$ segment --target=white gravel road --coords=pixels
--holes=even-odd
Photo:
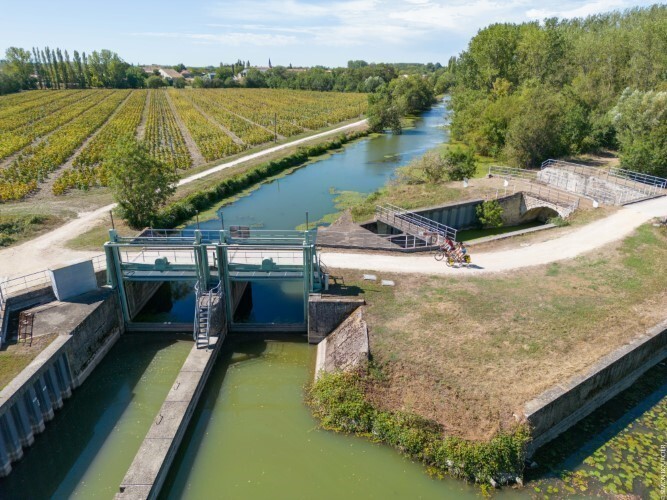
[[[655,217],[667,217],[667,197],[663,197],[626,206],[610,216],[579,228],[558,238],[515,249],[495,252],[472,254],[472,266],[468,268],[449,268],[442,262],[438,262],[430,255],[399,255],[356,253],[320,252],[320,258],[330,268],[364,270],[382,272],[435,275],[476,275],[484,273],[504,272],[515,269],[546,264],[560,260],[572,258],[592,251],[605,245],[624,238],[642,224]]]

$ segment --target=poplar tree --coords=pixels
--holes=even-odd
[[[51,73],[47,58],[46,58],[44,50],[40,50],[41,58],[44,75],[47,87],[52,89],[53,82]]]
[[[81,57],[77,50],[74,50],[73,53],[74,62],[74,66],[76,74],[76,79],[78,83],[80,88],[85,88],[86,84],[84,72]]]

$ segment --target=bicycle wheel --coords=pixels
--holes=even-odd
[[[454,259],[452,257],[448,257],[446,261],[446,264],[448,267],[452,267],[454,263]]]
[[[436,261],[441,261],[445,257],[445,253],[441,250],[440,249],[436,251],[434,257]]]

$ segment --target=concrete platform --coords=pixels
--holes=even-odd
[[[34,314],[33,332],[37,335],[46,335],[55,333],[59,335],[70,335],[85,320],[89,317],[94,310],[101,306],[111,293],[114,293],[109,289],[98,289],[64,301],[56,301],[35,307],[26,311]]]
[[[210,349],[199,349],[194,345],[147,434],[121,484],[115,498],[120,500],[156,498],[160,491],[206,382],[224,340],[224,336],[210,338]]]

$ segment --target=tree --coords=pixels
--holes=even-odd
[[[195,88],[204,88],[204,80],[199,76],[195,76],[192,83],[192,87]]]
[[[163,78],[159,76],[155,75],[150,75],[146,80],[146,86],[149,88],[154,89],[167,86]]]
[[[620,149],[622,165],[626,168],[633,170],[663,177],[667,177],[667,92],[631,90],[626,89],[611,112],[613,123],[616,129]]]
[[[482,227],[501,227],[503,224],[502,214],[503,216],[503,209],[497,200],[488,200],[476,206],[476,214]]]
[[[141,228],[151,225],[158,210],[175,191],[176,184],[178,177],[171,167],[153,157],[147,147],[133,138],[122,138],[103,160],[102,166],[109,175],[109,184],[115,200],[119,203],[121,214],[132,228]]]
[[[459,181],[473,177],[476,174],[477,166],[473,150],[469,150],[465,151],[461,149],[449,149],[443,156],[445,163],[445,169],[449,180],[455,181]]]
[[[266,87],[266,81],[263,74],[259,70],[255,69],[248,69],[246,75],[244,79],[246,87],[251,88],[255,88]]]
[[[402,128],[400,120],[401,114],[399,108],[394,101],[393,96],[386,87],[381,87],[379,91],[368,96],[368,102],[367,117],[370,130],[374,132],[382,132],[387,129],[391,129],[394,134],[402,134]]]
[[[431,151],[426,153],[423,157],[418,160],[417,166],[423,170],[423,174],[427,182],[434,184],[441,182],[447,175],[446,167],[447,165],[445,159],[440,154],[435,151]]]
[[[389,86],[394,101],[398,107],[401,115],[411,114],[420,112],[429,108],[435,100],[432,88],[425,79],[418,75],[412,75],[406,78],[399,78],[392,81]]]
[[[173,84],[174,88],[182,89],[185,88],[186,84],[186,83],[185,79],[181,77],[182,78],[177,78],[173,80]]]
[[[33,65],[31,61],[31,53],[25,49],[14,47],[9,47],[6,51],[5,57],[6,56],[9,73],[18,81],[22,89],[29,89],[34,87],[34,83],[31,75],[33,71]]]
[[[146,74],[141,67],[135,66],[129,66],[126,71],[125,77],[128,87],[133,88],[144,88],[146,85]]]
[[[0,65],[0,95],[2,95],[17,92],[21,89],[21,85],[19,81],[14,76],[10,75],[3,71]]]

